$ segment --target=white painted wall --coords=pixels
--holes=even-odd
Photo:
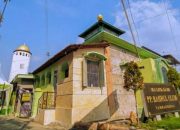
[[[31,53],[23,51],[14,51],[12,61],[10,74],[9,78],[9,82],[11,82],[16,75],[19,74],[27,74],[29,70],[29,66],[31,57]]]

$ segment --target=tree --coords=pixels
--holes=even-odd
[[[137,90],[142,89],[143,89],[143,80],[144,80],[137,64],[138,63],[136,63],[132,61],[130,62],[125,64],[125,68],[124,79],[124,88],[128,90],[132,89],[133,90],[134,90],[135,99],[136,107],[136,112],[138,115],[137,106],[137,101],[136,94]],[[137,117],[138,125],[139,123],[139,118]]]
[[[128,90],[133,89],[131,90],[137,91],[138,89],[142,89],[143,87],[143,80],[142,73],[141,73],[137,64],[138,63],[136,63],[132,61],[130,62],[125,64],[126,70],[125,68],[124,79],[124,84],[125,82],[124,88],[126,88]]]
[[[10,0],[3,0],[3,1],[5,4],[2,10],[2,12],[0,12],[0,25],[3,21],[3,18],[6,7],[8,2],[10,2]]]
[[[169,69],[167,73],[168,80],[169,84],[170,84],[177,90],[179,87],[180,89],[180,76],[178,72],[177,72],[175,68],[171,67],[169,67]]]

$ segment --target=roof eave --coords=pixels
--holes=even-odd
[[[89,44],[93,42],[98,41],[104,40],[107,41],[112,44],[122,48],[133,53],[136,53],[136,49],[135,49],[134,45],[122,39],[121,39],[118,37],[106,32],[102,32],[100,33],[99,33],[90,39],[89,39],[83,43],[85,44]],[[138,50],[140,54],[141,59],[142,58],[149,58],[147,57],[155,58],[159,58],[160,56],[149,51],[139,47],[137,47]],[[109,37],[110,35],[110,39]]]
[[[104,26],[113,31],[119,35],[121,35],[125,33],[126,32],[122,30],[116,27],[115,27],[108,23],[104,21],[99,21],[97,22],[90,27],[85,31],[78,36],[84,38],[87,34],[94,30],[99,26],[101,25]]]
[[[59,52],[51,58],[38,68],[34,71],[33,70],[33,74],[35,74],[41,71],[51,65],[56,62],[60,59],[67,55],[68,54],[78,49],[89,48],[104,48],[110,45],[106,43],[104,44],[94,44],[90,45],[76,44],[70,45],[65,48],[61,51]]]

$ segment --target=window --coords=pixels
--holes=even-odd
[[[163,67],[161,68],[163,77],[164,83],[168,83],[167,70],[165,67]]]
[[[47,72],[46,76],[47,82],[47,84],[50,84],[51,82],[51,72]]]
[[[65,69],[64,73],[65,71],[65,78],[69,77],[69,66],[67,69]]]
[[[53,80],[53,84],[55,92],[57,92],[57,89],[58,77],[59,79],[58,75],[58,70],[54,70]],[[60,81],[61,80],[59,80],[59,81]]]
[[[96,52],[88,52],[88,53],[84,55],[83,66],[83,87],[103,87],[105,86],[104,65],[104,60],[106,60],[106,57],[103,55]]]
[[[24,69],[24,64],[20,64],[20,69]]]
[[[60,75],[61,79],[68,78],[69,76],[69,67],[68,62],[64,62],[61,67],[61,77]]]
[[[87,60],[87,76],[88,86],[91,87],[98,87],[99,85],[99,63],[100,62],[96,61]]]
[[[44,86],[45,84],[45,77],[44,73],[41,77],[41,85]]]

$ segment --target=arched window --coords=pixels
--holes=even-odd
[[[41,77],[41,85],[44,86],[45,84],[45,77],[44,73]]]
[[[58,82],[61,83],[65,80],[64,79],[69,77],[69,67],[68,62],[63,62],[60,67],[59,70]]]
[[[161,70],[162,70],[162,74],[164,82],[164,83],[168,83],[167,70],[165,67],[162,67]]]
[[[51,82],[51,72],[47,72],[46,77],[47,84],[50,84]]]
[[[62,75],[61,73],[62,78],[66,78],[69,77],[69,67],[68,62],[64,62],[62,65],[61,69]]]

